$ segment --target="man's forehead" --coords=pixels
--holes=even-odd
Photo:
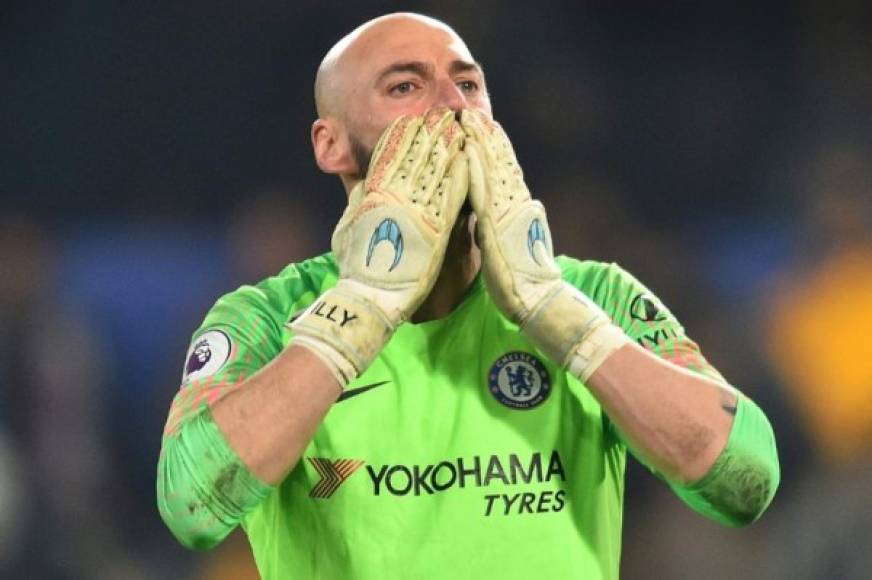
[[[372,82],[386,67],[401,62],[422,62],[442,66],[458,61],[474,63],[473,57],[465,43],[453,29],[443,22],[422,15],[410,13],[398,13],[380,17],[363,24],[336,43],[323,59],[316,76],[315,91],[316,104],[320,115],[341,110],[346,93],[355,87]]]
[[[346,54],[351,60],[373,65],[377,68],[391,62],[412,60],[423,61],[438,59],[444,59],[448,61],[461,60],[473,62],[472,55],[463,40],[450,28],[433,26],[428,23],[411,20],[391,22],[372,30],[349,45]]]

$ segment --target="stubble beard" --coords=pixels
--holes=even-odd
[[[349,134],[349,141],[351,149],[351,153],[357,167],[357,173],[354,177],[359,180],[364,180],[366,176],[372,157],[373,149],[369,148],[358,139],[353,134]]]

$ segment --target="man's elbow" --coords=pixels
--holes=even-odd
[[[188,517],[182,514],[175,513],[170,510],[165,510],[161,505],[160,513],[163,520],[173,535],[184,547],[194,550],[208,550],[213,548],[219,544],[223,539],[223,537],[217,537],[207,529],[197,525],[193,525]],[[191,509],[195,511],[197,508],[195,503],[191,503]],[[204,509],[201,505],[198,509]]]
[[[179,482],[172,482],[166,472],[166,466],[162,461],[159,467],[157,487],[157,498],[158,510],[165,524],[177,540],[187,548],[195,550],[208,550],[218,545],[234,527],[224,525],[212,512],[190,480]]]
[[[780,467],[773,432],[761,412],[761,422],[765,421],[754,437],[747,437],[732,441],[717,460],[705,485],[699,487],[699,492],[722,516],[721,520],[734,527],[746,526],[757,520],[765,511],[771,503],[780,482]]]
[[[746,466],[736,473],[732,485],[718,496],[716,506],[722,514],[726,523],[733,527],[744,527],[759,519],[771,503],[780,480],[777,458],[773,462],[766,462],[751,466]]]
[[[272,491],[272,487],[262,482],[249,471],[229,446],[207,411],[192,418],[172,437],[165,439],[158,466],[157,489],[158,508],[164,521],[177,539],[186,547],[199,550],[212,548],[219,543]]]

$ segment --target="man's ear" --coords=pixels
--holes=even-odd
[[[319,168],[326,173],[341,175],[354,174],[357,170],[346,131],[341,128],[334,119],[329,118],[325,119],[319,119],[314,122],[311,131],[311,137],[315,159]]]

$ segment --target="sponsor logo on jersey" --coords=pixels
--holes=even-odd
[[[494,484],[513,485],[536,483],[546,483],[555,478],[565,482],[566,476],[559,453],[555,449],[545,463],[540,452],[533,452],[526,461],[513,453],[503,457],[497,455],[483,456],[474,456],[468,459],[458,458],[425,465],[406,465],[400,464],[376,466],[367,464],[366,468],[373,485],[373,494],[377,496],[385,492],[395,496],[416,495],[430,495],[448,490],[454,487],[488,487]]]
[[[312,498],[329,499],[342,484],[364,464],[368,473],[372,496],[390,496],[398,498],[429,496],[458,489],[504,488],[483,495],[483,516],[560,512],[567,502],[565,489],[537,489],[532,486],[566,483],[566,474],[559,452],[554,450],[545,458],[541,452],[533,452],[526,458],[513,453],[500,455],[460,457],[429,464],[366,464],[363,460],[346,459],[306,458],[319,474],[319,479],[309,494]]]
[[[531,409],[540,405],[547,399],[551,391],[551,383],[549,374],[543,363],[537,357],[525,352],[517,351],[505,354],[495,361],[488,374],[488,386],[489,390],[497,401],[510,408],[524,410]]]
[[[666,316],[660,309],[653,297],[648,293],[639,293],[632,301],[630,305],[630,314],[632,318],[644,322],[659,322],[665,320]]]
[[[194,340],[188,352],[182,380],[183,383],[208,377],[219,371],[229,360],[232,348],[230,337],[221,330],[209,330],[198,337]]]
[[[397,222],[390,218],[386,218],[377,226],[371,237],[366,258],[366,266],[369,267],[375,249],[378,244],[383,241],[388,241],[393,246],[394,252],[394,257],[388,271],[392,271],[398,264],[403,254],[404,244],[402,233]]]
[[[324,499],[330,498],[342,484],[364,464],[363,460],[347,459],[330,460],[325,458],[319,458],[309,457],[308,460],[318,473],[320,478],[309,494],[312,498]]]

